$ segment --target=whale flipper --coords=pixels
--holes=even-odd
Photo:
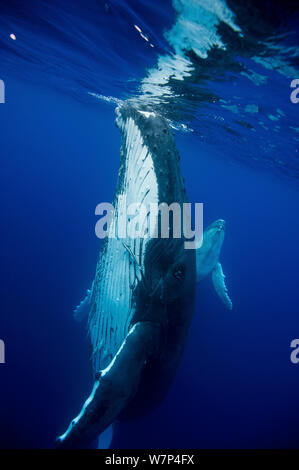
[[[212,279],[214,287],[216,291],[216,292],[227,308],[230,310],[232,309],[232,302],[228,294],[228,291],[225,282],[225,276],[222,269],[220,262],[217,262],[212,272]]]
[[[73,313],[73,315],[74,319],[78,322],[82,322],[88,316],[90,309],[90,303],[92,290],[92,286],[91,289],[87,289],[85,298],[78,304]]]
[[[111,424],[134,396],[138,388],[144,366],[152,355],[157,355],[160,341],[160,325],[157,323],[147,321],[137,323],[131,328],[120,348],[107,368],[98,372],[92,391],[90,395],[84,404],[79,414],[71,423],[65,433],[56,440],[57,447],[68,448],[74,448],[84,446],[93,440]]]

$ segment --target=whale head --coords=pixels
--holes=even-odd
[[[210,225],[209,225],[204,234],[204,239],[205,237],[207,242],[208,241],[213,248],[214,251],[218,251],[220,253],[221,248],[224,240],[225,231],[225,227],[226,223],[223,219],[218,219]]]
[[[220,253],[224,239],[225,231],[225,221],[222,219],[218,219],[210,225],[207,228],[204,232],[203,237],[203,242],[201,246],[196,250],[196,259],[197,281],[201,281],[205,277],[213,270],[215,266],[218,261]]]

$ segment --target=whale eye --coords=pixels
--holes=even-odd
[[[183,265],[179,264],[180,265],[176,265],[173,270],[173,276],[178,280],[183,280],[185,276],[185,269]]]

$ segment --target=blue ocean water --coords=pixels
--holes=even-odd
[[[119,165],[120,134],[114,124],[116,103],[131,98],[162,113],[174,128],[188,195],[191,202],[204,202],[204,225],[218,218],[226,219],[227,226],[221,259],[234,309],[227,312],[215,294],[209,277],[198,286],[195,312],[186,349],[174,382],[165,400],[149,415],[137,421],[117,423],[112,444],[116,448],[264,448],[299,447],[298,417],[299,364],[290,362],[290,342],[299,336],[298,297],[298,202],[298,104],[290,102],[291,80],[298,78],[298,13],[291,2],[208,1],[148,1],[18,1],[3,2],[0,20],[0,78],[5,82],[5,104],[0,104],[2,237],[0,338],[5,341],[6,364],[0,364],[0,448],[51,448],[56,437],[79,410],[92,385],[86,329],[73,321],[72,312],[93,279],[100,243],[94,233],[96,204],[113,199]]]

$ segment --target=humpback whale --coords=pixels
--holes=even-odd
[[[79,319],[88,313],[88,331],[91,348],[91,360],[94,379],[93,389],[77,417],[73,419],[66,431],[57,440],[57,447],[72,448],[85,446],[117,419],[131,419],[150,411],[165,395],[172,381],[184,348],[193,310],[196,282],[196,251],[184,248],[184,237],[173,238],[170,227],[170,238],[156,238],[144,237],[123,239],[108,237],[103,240],[92,288],[74,314]],[[187,199],[179,162],[179,157],[172,132],[166,120],[156,113],[139,110],[126,103],[117,109],[116,123],[122,134],[121,159],[116,192],[113,203],[117,222],[120,209],[118,205],[119,196],[125,195],[127,204],[138,201],[145,204],[166,202],[170,206],[174,201],[182,206]]]

